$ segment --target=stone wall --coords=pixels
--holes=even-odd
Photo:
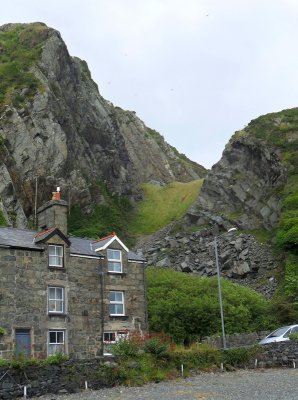
[[[0,337],[0,358],[10,358],[15,354],[17,333],[24,329],[29,336],[25,354],[31,357],[38,358],[46,358],[48,354],[48,347],[49,331],[63,331],[65,335],[65,345],[61,350],[74,359],[92,359],[103,355],[103,330],[107,331],[139,331],[146,332],[147,326],[144,267],[142,263],[134,262],[128,262],[127,256],[123,250],[123,273],[114,274],[108,273],[107,260],[101,260],[94,258],[71,256],[69,249],[58,235],[54,235],[38,250],[0,248],[0,269],[1,273],[0,288],[0,327],[4,328],[5,334]],[[109,290],[119,290],[124,292],[125,316],[109,316]],[[62,313],[51,313],[48,309],[48,287],[54,287],[63,288],[64,298],[64,308]],[[64,245],[65,253],[65,264],[63,268],[48,267],[48,244]]]
[[[294,367],[294,368],[298,367],[298,341],[294,340],[288,340],[290,341],[269,344],[263,345],[264,353],[258,358],[258,362],[257,366],[260,367]]]
[[[26,386],[27,394],[28,398],[48,393],[59,394],[72,393],[84,390],[87,382],[88,389],[98,389],[111,386],[115,384],[113,376],[112,369],[103,363],[102,360],[93,360],[88,360],[72,361],[66,362],[60,365],[32,366],[26,367],[25,369],[17,368],[0,367],[0,398],[4,400],[16,399],[15,398],[24,396],[24,386]]]
[[[0,256],[0,268],[1,272],[0,289],[0,305],[1,325],[6,331],[1,340],[3,351],[8,351],[2,355],[8,355],[15,350],[16,338],[16,331],[26,329],[30,334],[30,342],[27,355],[37,358],[45,358],[47,354],[48,330],[63,330],[65,334],[65,346],[63,350],[73,358],[93,358],[101,354],[102,340],[100,281],[98,272],[99,260],[74,257],[70,257],[69,248],[65,247],[65,268],[48,268],[47,243],[42,251],[15,249],[1,249]],[[49,286],[64,288],[65,311],[60,314],[48,313],[48,290]],[[49,243],[64,244],[62,240],[56,236],[49,240]]]
[[[60,365],[28,366],[25,368],[16,368],[0,367],[0,399],[7,400],[15,399],[24,395],[24,385],[27,389],[27,397],[32,397],[50,393],[57,394],[63,394],[84,391],[86,388],[95,390],[105,387],[111,387],[117,383],[117,378],[112,369],[117,366],[112,360],[94,359],[92,360],[74,360],[68,361]],[[264,352],[260,354],[256,360],[252,360],[250,367],[256,368],[273,367],[286,367],[295,368],[298,364],[298,341],[288,341],[286,342],[275,343],[262,346]]]
[[[240,334],[236,334],[226,335],[226,343],[228,348],[234,347],[238,347],[251,346],[255,345],[262,339],[269,334],[269,331],[265,331],[261,332],[245,333]],[[222,338],[219,336],[214,336],[210,337],[207,337],[203,339],[202,343],[207,343],[214,346],[218,348],[222,348]]]

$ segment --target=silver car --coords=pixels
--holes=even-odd
[[[258,343],[260,344],[264,344],[277,342],[288,341],[291,334],[296,333],[298,334],[298,325],[288,325],[290,326],[286,326],[279,328],[272,332],[267,336]]]

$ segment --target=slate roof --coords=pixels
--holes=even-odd
[[[24,229],[19,229],[8,227],[0,227],[0,246],[4,246],[16,248],[24,248],[28,249],[41,250],[42,246],[38,244],[34,243],[34,237],[37,233],[35,231]]]
[[[131,251],[129,251],[128,254],[128,260],[131,261],[135,261],[145,263],[146,261],[146,259],[140,255]]]
[[[41,251],[43,247],[41,242],[36,243],[34,239],[40,234],[36,231],[25,229],[20,229],[9,227],[0,227],[0,247],[22,248],[27,249],[33,250],[37,250]],[[75,237],[67,237],[70,242],[70,253],[74,255],[81,256],[89,256],[99,258],[105,258],[100,252],[94,250],[97,248],[93,244],[98,242],[91,239],[87,239]],[[128,251],[128,260],[132,261],[143,262],[147,261],[142,257],[134,252]],[[100,241],[101,246],[104,241]],[[111,236],[106,239],[110,240]]]
[[[102,254],[98,252],[95,252],[92,248],[92,241],[88,239],[86,239],[75,237],[69,237],[70,243],[71,241],[70,253],[76,255],[91,256],[93,257],[104,258]]]

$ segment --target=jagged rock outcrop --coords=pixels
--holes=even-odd
[[[43,24],[10,24],[0,27],[1,44],[0,55],[9,67],[11,49],[14,44],[14,57],[20,53],[19,63],[20,69],[16,71],[11,85],[4,86],[5,91],[0,100],[0,128],[2,176],[3,180],[0,189],[1,205],[4,215],[9,217],[9,223],[14,223],[18,226],[24,226],[26,219],[32,215],[35,201],[36,182],[38,186],[37,207],[47,200],[56,184],[61,186],[67,199],[90,211],[94,203],[104,201],[101,196],[92,192],[92,183],[99,182],[105,186],[111,194],[126,197],[133,201],[141,198],[140,184],[145,181],[156,180],[166,183],[176,180],[187,181],[204,176],[205,169],[181,156],[175,149],[165,143],[160,134],[153,138],[152,131],[132,112],[124,111],[114,106],[100,95],[86,63],[80,59],[71,57],[59,33]],[[9,46],[4,43],[8,34],[10,39]]]
[[[285,184],[287,180],[287,172],[281,160],[279,150],[264,141],[252,136],[248,136],[239,134],[234,135],[224,150],[221,160],[212,167],[203,184],[199,197],[188,212],[186,219],[189,223],[198,225],[211,224],[216,224],[226,229],[232,223],[243,229],[257,229],[261,228],[270,229],[278,223],[281,210],[281,201],[280,190]]]

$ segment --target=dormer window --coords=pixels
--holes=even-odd
[[[122,273],[122,254],[120,250],[115,250],[109,249],[107,250],[108,266],[108,272],[118,273]]]
[[[49,267],[58,267],[62,268],[63,266],[63,246],[55,245],[49,245],[48,249],[49,255]]]

